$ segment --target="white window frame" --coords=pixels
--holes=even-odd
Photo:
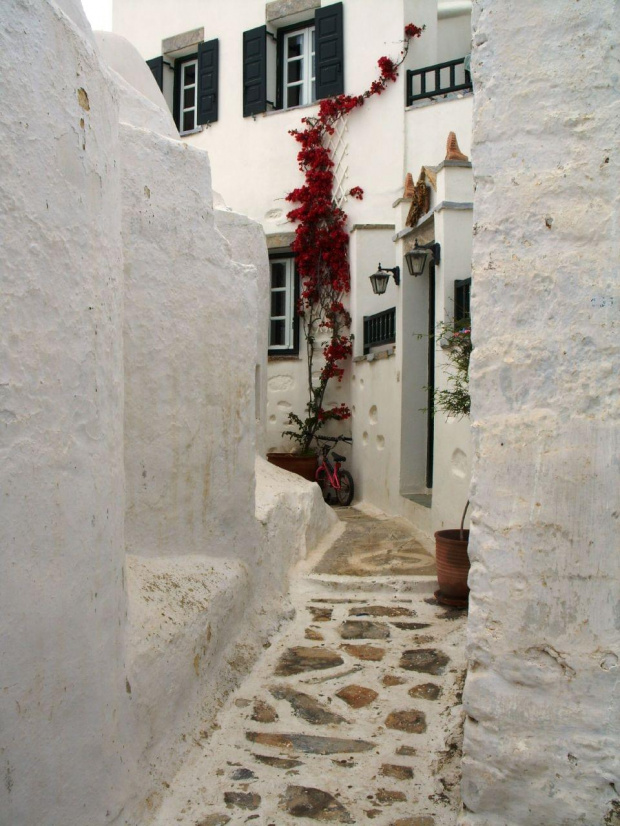
[[[282,84],[283,93],[282,98],[283,109],[288,109],[313,103],[316,99],[316,74],[315,51],[315,26],[313,24],[307,27],[294,30],[285,34],[283,39],[282,58],[283,75]],[[288,51],[289,39],[301,36],[303,37],[302,52],[298,58],[288,58]],[[289,82],[289,63],[302,62],[301,80]],[[288,88],[301,86],[301,99],[299,103],[288,107]]]
[[[180,67],[180,81],[179,86],[180,90],[179,109],[179,135],[185,135],[190,134],[198,130],[197,118],[198,116],[198,61],[197,58],[183,61]],[[183,130],[185,112],[194,112],[194,124],[192,129]],[[193,106],[185,107],[185,90],[194,87],[194,101]],[[185,75],[187,68],[193,65],[195,67],[194,84],[185,84]]]
[[[279,257],[270,260],[270,310],[268,344],[269,351],[274,353],[278,351],[285,352],[295,350],[295,280],[296,274],[294,257]],[[273,321],[285,321],[285,339],[283,344],[273,344],[271,340],[271,329]],[[271,314],[273,293],[285,293],[285,300],[284,315],[275,316]],[[273,287],[272,268],[276,264],[285,266],[285,282],[283,287]]]

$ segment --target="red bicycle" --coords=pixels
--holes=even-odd
[[[332,451],[331,454],[334,461],[333,466],[329,459],[330,442],[333,448],[340,440],[352,445],[352,438],[343,436],[337,437],[316,436],[322,459],[316,472],[315,479],[321,488],[325,501],[329,502],[331,495],[330,491],[334,492],[336,500],[341,506],[347,506],[351,504],[354,494],[354,483],[351,474],[347,471],[341,468],[341,464],[347,458]]]

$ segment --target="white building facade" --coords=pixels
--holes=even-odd
[[[316,99],[337,93],[360,94],[378,77],[377,61],[383,54],[398,60],[406,23],[426,27],[420,39],[414,39],[396,84],[352,113],[332,137],[336,198],[349,215],[353,354],[342,381],[329,385],[324,406],[346,403],[352,410],[351,422],[331,424],[334,435],[350,424],[354,447],[344,449],[356,483],[356,499],[405,517],[425,534],[457,524],[468,493],[470,460],[469,422],[428,413],[429,388],[445,382],[442,353],[431,336],[438,321],[452,320],[469,291],[473,197],[471,166],[468,160],[445,160],[447,136],[455,131],[463,154],[469,156],[473,97],[468,69],[471,3],[466,0],[346,0],[334,3],[327,0],[240,0],[227,4],[190,0],[114,0],[113,30],[131,41],[151,67],[185,142],[208,150],[213,165],[213,186],[229,207],[260,222],[266,232],[271,269],[266,449],[293,450],[293,445],[282,434],[290,411],[302,416],[308,399],[305,345],[294,307],[300,287],[291,246],[296,228],[287,218],[287,193],[301,184],[296,143],[288,132],[317,111]],[[403,195],[406,173],[428,185],[427,203],[407,225],[412,199]],[[421,277],[409,275],[404,257],[417,241],[435,249]],[[373,294],[369,278],[379,265],[400,268],[400,286],[391,278],[383,296]],[[347,196],[354,185],[365,190],[362,202]]]

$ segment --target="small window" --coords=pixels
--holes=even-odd
[[[396,308],[391,308],[387,310],[370,316],[364,316],[363,321],[364,343],[364,354],[371,353],[371,348],[390,344],[395,342],[396,338]]]
[[[315,45],[315,26],[311,26],[287,33],[283,36],[281,65],[283,69],[283,96],[284,108],[290,108],[311,103],[316,100]]]
[[[471,278],[460,280],[456,280],[454,284],[454,304],[455,314],[454,316],[455,322],[464,322],[469,323],[470,315],[470,304]]]
[[[200,126],[214,123],[218,120],[219,80],[219,39],[214,39],[197,44],[197,53],[175,57],[175,52],[168,52],[147,62],[166,101],[171,108],[175,123],[181,135],[187,135],[199,130]],[[197,33],[193,31],[186,34],[193,36]]]
[[[298,319],[295,311],[296,299],[296,279],[294,259],[290,257],[280,257],[270,259],[271,280],[270,298],[269,354],[274,355],[291,353],[295,354],[298,350]]]
[[[186,60],[180,63],[179,68],[179,82],[178,86],[179,102],[179,131],[181,135],[194,131],[197,127],[198,87],[197,79],[198,67],[198,61],[195,57],[192,59]]]

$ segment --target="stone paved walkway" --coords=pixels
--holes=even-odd
[[[464,672],[464,613],[439,607],[434,600],[433,560],[397,520],[375,520],[351,508],[338,511],[348,527],[342,536],[305,575],[296,577],[291,596],[297,615],[273,639],[256,667],[223,708],[216,732],[197,731],[195,755],[181,769],[154,821],[157,825],[218,826],[249,823],[270,826],[323,822],[396,826],[453,826],[460,802],[458,792],[462,712],[460,703]],[[368,562],[368,537],[378,544],[374,559],[389,559],[383,570]],[[396,547],[390,564],[390,534]],[[411,569],[425,572],[416,578]]]

